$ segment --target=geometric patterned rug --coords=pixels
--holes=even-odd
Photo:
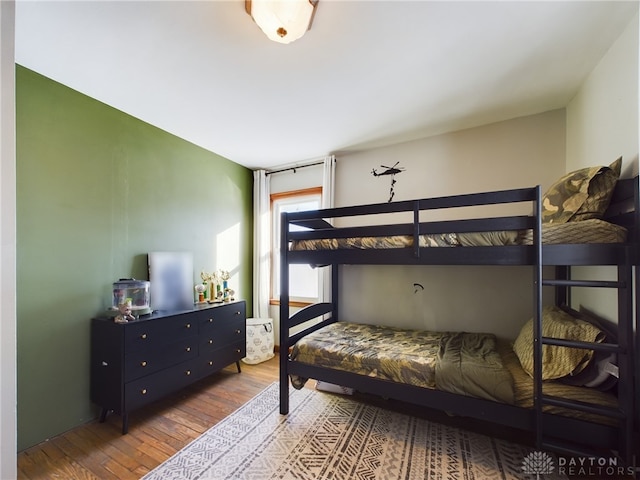
[[[192,480],[261,479],[338,480],[404,479],[409,480],[440,479],[482,480],[542,478],[546,480],[562,477],[547,469],[542,476],[527,468],[526,459],[532,453],[526,447],[355,401],[346,396],[305,389],[291,391],[290,412],[286,417],[279,414],[279,387],[275,382],[238,410],[220,422],[155,469],[144,476],[142,480]]]

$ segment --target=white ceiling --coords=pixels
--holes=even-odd
[[[287,46],[269,41],[244,11],[244,0],[214,1],[42,1],[18,0],[16,11],[16,61],[22,65],[247,167],[270,167],[315,159],[324,155],[389,144],[564,107],[592,69],[639,10],[637,1],[504,2],[360,1],[320,0],[312,28],[303,38]]]

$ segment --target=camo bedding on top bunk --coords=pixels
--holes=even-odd
[[[599,219],[590,219],[582,221],[557,224],[543,224],[542,233],[542,244],[622,243],[626,241],[627,232],[625,228]],[[515,245],[532,245],[532,231],[504,231],[469,233],[450,233],[419,235],[420,247],[496,246]],[[408,248],[413,246],[413,237],[409,235],[405,236],[395,235],[396,236],[298,240],[291,243],[291,250],[314,250],[357,249],[381,249]]]
[[[533,408],[533,380],[522,368],[510,343],[496,340],[492,334],[453,332],[434,332],[343,322],[337,322],[326,326],[300,339],[294,346],[289,356],[293,361],[361,374],[371,377],[490,400],[526,408]],[[545,381],[542,388],[546,394],[612,407],[617,405],[616,397],[610,393],[591,388],[569,385],[555,381]],[[553,406],[545,406],[546,412],[574,417],[602,423],[612,423],[611,418]],[[292,385],[298,389],[302,388],[308,379],[291,374]]]

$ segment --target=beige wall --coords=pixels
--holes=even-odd
[[[16,430],[16,241],[15,224],[16,214],[15,191],[16,180],[15,165],[15,79],[14,51],[15,4],[12,0],[2,0],[0,4],[0,234],[0,362],[0,390],[0,479],[16,478],[16,453],[17,449]]]
[[[394,201],[434,196],[530,186],[537,184],[549,185],[564,169],[565,144],[564,139],[565,113],[563,109],[427,138],[405,143],[361,152],[338,155],[336,178],[336,205],[346,205],[360,203],[387,202],[389,190],[389,177],[373,177],[371,169],[381,170],[380,165],[392,166],[397,161],[406,171],[397,175]]]
[[[639,148],[639,98],[638,94],[639,42],[638,15],[636,15],[625,30],[588,77],[577,94],[567,107],[567,172],[586,166],[608,164],[621,155],[623,156],[623,177],[630,177],[638,174],[639,168],[638,152]],[[575,289],[572,299],[574,308],[585,308],[611,320],[617,319],[615,291],[599,289]],[[611,267],[597,269],[576,269],[576,274],[586,278],[615,279],[615,270]]]
[[[312,165],[304,167],[271,174],[269,175],[270,189],[271,194],[305,189],[322,186],[323,172],[323,167],[321,163],[320,165]]]
[[[336,206],[388,201],[390,177],[374,177],[370,171],[383,165],[391,166],[398,161],[405,171],[397,175],[394,201],[425,197],[532,186],[538,184],[547,186],[565,171],[565,113],[563,109],[368,151],[338,155],[336,178]],[[342,268],[341,320],[441,330],[489,331],[506,338],[514,338],[525,321],[531,316],[533,299],[531,285],[533,273],[529,267],[470,267],[346,266]],[[413,283],[419,283],[426,288],[415,293]]]
[[[638,14],[636,16],[591,73],[567,107],[567,172],[583,167],[610,163],[618,157],[623,155],[623,178],[638,174]]]

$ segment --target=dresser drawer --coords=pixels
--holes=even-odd
[[[245,305],[243,301],[242,303],[236,303],[220,307],[214,308],[202,313],[199,317],[199,324],[200,334],[207,334],[213,331],[217,331],[219,327],[226,325],[230,323],[236,324],[240,321],[244,324],[246,319],[245,312]]]
[[[227,346],[223,349],[213,351],[201,352],[199,359],[199,376],[203,377],[216,372],[230,364],[239,361],[246,356],[246,342],[243,340]]]
[[[156,400],[174,391],[181,389],[194,381],[198,374],[197,370],[198,366],[198,362],[194,359],[177,365],[125,384],[124,394],[125,398],[124,405],[124,411],[130,411]]]
[[[197,335],[197,324],[194,320],[193,316],[183,315],[178,315],[157,319],[129,323],[125,331],[125,352],[130,352],[145,348],[157,348],[180,339],[186,338],[193,335]]]
[[[246,322],[244,318],[235,318],[231,320],[215,322],[212,327],[205,329],[200,335],[200,347],[203,352],[207,350],[218,349],[239,341],[246,342]]]
[[[125,367],[124,380],[127,382],[153,373],[176,364],[181,363],[197,356],[198,354],[198,337],[192,336],[170,344],[160,349],[143,349],[139,351],[128,353],[125,358]]]

